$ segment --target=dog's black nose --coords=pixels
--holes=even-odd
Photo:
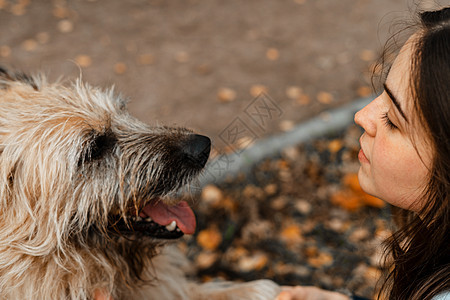
[[[195,134],[191,134],[183,144],[182,149],[184,153],[188,155],[189,158],[194,161],[196,165],[200,165],[202,168],[206,163],[210,153],[211,144],[211,140],[207,137],[202,135]]]

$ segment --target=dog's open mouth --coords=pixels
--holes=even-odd
[[[195,216],[192,210],[186,201],[182,201],[177,204],[171,206],[158,199],[157,201],[153,201],[142,208],[137,216],[130,216],[127,224],[122,218],[114,222],[111,229],[123,235],[130,235],[140,233],[150,237],[162,239],[175,239],[179,238],[185,234],[192,234],[195,232],[196,224]]]

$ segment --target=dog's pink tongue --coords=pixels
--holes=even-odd
[[[186,201],[182,201],[176,205],[172,206],[168,206],[161,201],[156,202],[158,203],[152,203],[145,206],[142,210],[143,213],[152,218],[152,220],[160,225],[165,226],[170,224],[174,219],[177,223],[177,225],[183,233],[187,234],[191,234],[195,233],[196,223],[195,215],[190,207]]]

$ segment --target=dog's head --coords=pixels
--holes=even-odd
[[[154,243],[164,239],[170,239],[193,233],[195,229],[195,216],[185,201],[179,202],[171,197],[195,178],[203,168],[209,156],[210,140],[187,129],[157,126],[151,127],[130,116],[126,109],[126,101],[109,90],[105,91],[77,82],[68,86],[59,83],[48,84],[43,76],[33,77],[0,69],[0,252],[13,250],[23,254],[35,256],[67,251],[68,248],[110,247],[119,241],[135,243]]]

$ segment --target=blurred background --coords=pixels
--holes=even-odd
[[[244,1],[198,0],[125,0],[0,0],[0,64],[33,73],[43,72],[53,79],[61,77],[73,79],[81,75],[86,82],[104,87],[116,86],[117,91],[129,98],[131,112],[145,122],[185,126],[211,136],[219,148],[223,147],[216,138],[251,102],[260,92],[264,92],[274,100],[282,111],[282,116],[264,129],[253,129],[259,137],[290,129],[296,124],[322,111],[371,94],[370,69],[387,37],[392,20],[404,17],[417,6],[412,1],[400,0],[248,0]],[[432,6],[435,1],[423,1],[420,6]]]
[[[393,21],[409,19],[418,8],[427,9],[449,4],[447,0],[207,0],[0,0],[0,65],[30,73],[44,72],[50,79],[82,77],[84,81],[107,88],[111,86],[130,100],[129,109],[138,118],[150,124],[181,125],[212,137],[215,152],[231,151],[272,135],[290,131],[295,125],[329,110],[373,94],[371,80],[372,70],[386,40],[391,34]],[[197,234],[180,240],[179,246],[194,263],[192,277],[204,281],[217,279],[246,280],[270,278],[281,284],[306,284],[334,290],[350,290],[371,298],[380,271],[381,243],[391,232],[389,208],[381,201],[362,193],[355,174],[359,166],[356,156],[361,129],[351,126],[342,132],[285,149],[261,162],[248,174],[239,176],[219,185],[211,183],[193,200],[198,222]],[[268,102],[272,107],[261,112],[274,114],[261,124],[251,111]],[[227,131],[237,124],[246,131],[231,143],[225,138]]]

